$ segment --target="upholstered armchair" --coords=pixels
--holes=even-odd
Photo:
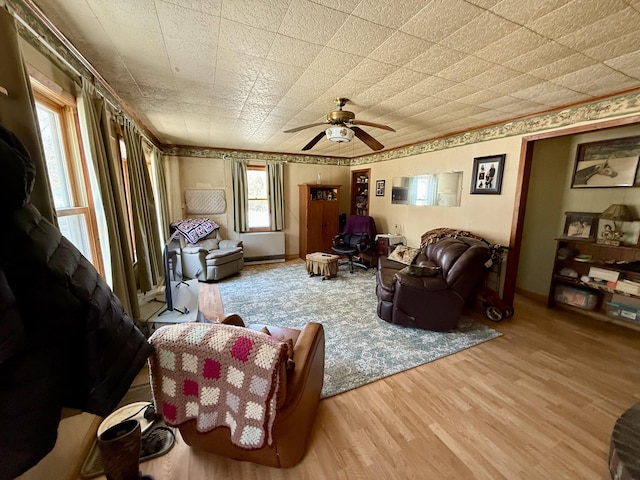
[[[181,250],[183,278],[194,278],[205,282],[219,280],[239,272],[244,267],[243,248],[242,241],[225,239],[220,236],[219,230],[216,231],[193,244],[189,243],[184,243]]]
[[[157,411],[162,414],[167,425],[177,426],[184,441],[193,448],[236,459],[273,467],[287,468],[298,464],[306,452],[323,384],[325,341],[323,326],[318,323],[308,323],[302,330],[259,325],[243,327],[244,323],[238,315],[226,316],[219,324],[202,323],[180,324],[160,328],[148,339],[155,350],[150,359],[151,381]],[[223,352],[229,352],[230,360],[225,360]]]
[[[484,264],[490,257],[489,245],[484,241],[469,237],[452,238],[448,237],[414,250],[414,255],[404,255],[395,260],[391,257],[379,257],[378,264],[376,290],[378,301],[377,313],[380,318],[390,323],[436,331],[448,331],[456,328],[464,307],[484,275]]]

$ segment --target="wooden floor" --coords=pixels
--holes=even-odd
[[[500,323],[491,323],[478,313],[472,316],[502,332],[503,336],[459,353],[321,401],[306,457],[297,467],[284,470],[268,468],[191,450],[180,440],[168,455],[141,464],[141,471],[160,480],[206,479],[368,479],[599,479],[610,479],[607,463],[610,436],[614,423],[620,414],[640,400],[640,332],[557,310],[550,310],[528,298],[518,297],[515,306],[515,317]],[[215,316],[217,307],[213,304],[206,313]],[[210,300],[216,301],[215,292],[209,291]]]

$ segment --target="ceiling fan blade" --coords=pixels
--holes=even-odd
[[[366,132],[355,125],[351,127],[356,137],[362,141],[373,150],[380,150],[384,148],[384,145],[382,144]]]
[[[320,125],[328,124],[329,123],[325,121],[323,122],[315,123],[302,126],[287,130],[282,133],[292,133],[300,131],[309,128]]]
[[[301,149],[304,151],[309,150],[318,143],[319,140],[324,136],[325,136],[325,132],[323,130],[306,145]]]
[[[369,126],[383,129],[394,132],[396,131],[391,127],[385,125],[354,119],[349,123],[356,125],[362,125]]]

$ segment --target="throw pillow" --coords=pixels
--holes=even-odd
[[[288,338],[280,341],[286,344],[287,348],[287,360],[286,369],[289,370],[295,368],[295,363],[293,359],[293,343],[292,339]],[[272,336],[270,330],[264,325],[259,332],[267,335]]]
[[[398,245],[394,250],[388,257],[390,259],[402,263],[406,265],[411,265],[411,264],[419,253],[421,249],[409,247],[405,245]]]
[[[207,218],[201,219],[184,219],[172,223],[171,226],[176,228],[186,239],[190,243],[194,244],[219,228],[218,224]]]
[[[438,276],[441,272],[441,267],[425,266],[410,265],[400,270],[400,272],[410,275],[418,276],[433,277]]]

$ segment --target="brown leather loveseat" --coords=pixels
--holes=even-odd
[[[456,238],[446,237],[422,247],[420,252],[412,263],[412,273],[405,272],[407,265],[383,256],[379,258],[378,265],[376,291],[378,299],[377,313],[380,318],[391,323],[435,331],[449,331],[455,329],[465,304],[482,278],[485,263],[490,257],[490,250],[487,243],[476,238],[460,236]]]

